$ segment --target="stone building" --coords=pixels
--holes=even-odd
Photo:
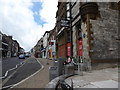
[[[11,57],[12,55],[12,43],[13,41],[12,36],[8,36],[7,40],[8,44],[8,48],[7,57]]]
[[[97,3],[97,6],[95,3],[91,3],[83,4],[81,6],[81,10],[83,15],[86,15],[86,17],[81,15],[81,24],[82,36],[84,35],[88,36],[86,35],[90,34],[89,38],[83,38],[83,57],[89,59],[91,59],[91,62],[116,62],[120,56],[118,54],[118,49],[119,45],[118,44],[119,40],[118,35],[118,3],[112,2],[100,2],[102,3]],[[93,13],[85,11],[87,9],[94,8],[92,7],[96,8],[94,7],[98,8],[98,11],[94,12],[96,10],[94,9]],[[89,16],[89,26],[87,23],[87,13]],[[90,32],[85,31],[87,30],[88,28]],[[89,56],[91,57],[88,57]]]
[[[12,43],[12,56],[15,57],[13,56],[18,56],[19,48],[20,47],[18,42],[15,40],[13,40]]]
[[[56,51],[57,49],[57,58],[68,58],[66,57],[71,55],[70,51],[71,53],[70,44],[70,31],[68,27],[66,26],[67,27],[63,26],[62,26],[61,22],[63,19],[63,22],[68,20],[70,18],[68,17],[67,19],[67,14],[66,9],[67,11],[66,2],[58,2],[58,9],[56,15],[56,20],[57,34],[57,38],[56,36],[57,40],[57,46]],[[69,45],[69,49],[68,51],[67,45]],[[68,52],[69,50],[69,54]]]
[[[43,38],[41,38],[34,47],[34,51],[35,49],[34,53],[35,57],[40,58],[42,58],[42,50],[44,49],[43,46]]]
[[[43,44],[44,50],[42,52],[42,57],[44,58],[48,58],[49,54],[48,56],[49,52],[48,54],[48,40],[50,31],[46,31],[43,36]]]
[[[7,36],[6,34],[2,34],[2,42],[1,40],[2,48],[2,57],[8,57],[17,56],[19,52],[20,47],[18,42],[16,41],[18,40],[14,40],[13,41],[12,36]]]
[[[2,37],[2,57],[7,57],[8,51],[8,40],[6,39],[8,39],[7,35],[3,34]]]
[[[40,51],[40,55],[39,55],[42,59],[42,50],[44,49],[43,44],[43,36],[39,41],[40,49],[39,47]]]
[[[19,55],[22,54],[26,53],[25,52],[24,48],[20,47],[19,48]]]
[[[92,2],[68,2],[58,2],[58,10],[56,14],[57,35],[57,54],[58,58],[67,58],[68,56],[73,57],[77,59],[82,55],[82,58],[84,60],[90,61],[92,63],[103,63],[117,62],[120,57],[118,53],[119,51],[120,46],[119,45],[119,41],[120,41],[118,33],[118,17],[119,13],[118,8],[118,3],[116,2]],[[67,20],[71,21],[71,28],[69,27],[63,27],[60,21],[63,20]],[[80,43],[82,40],[82,49],[81,51],[81,47]],[[71,13],[71,17],[70,15]]]

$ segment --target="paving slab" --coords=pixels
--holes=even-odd
[[[118,88],[118,82],[113,80],[107,80],[103,81],[93,82],[90,83],[99,88]]]
[[[87,85],[82,87],[83,88],[99,88],[97,86],[90,84]]]
[[[95,70],[90,73],[88,72],[83,72],[83,76],[77,75],[70,77],[65,80],[67,84],[68,83],[70,85],[72,79],[73,83],[73,87],[76,88],[118,88],[118,68],[107,68],[105,69],[99,70]]]

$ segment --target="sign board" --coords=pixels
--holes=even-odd
[[[69,27],[70,26],[69,22],[70,21],[66,19],[65,21],[65,19],[63,20],[62,18],[61,23],[60,25],[64,27]]]
[[[49,70],[49,79],[50,81],[57,77],[58,77],[58,67],[54,66],[52,67],[50,67]]]
[[[84,39],[86,36],[85,32],[83,35]]]

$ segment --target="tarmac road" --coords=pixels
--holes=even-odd
[[[33,74],[41,68],[41,66],[38,61],[34,58],[29,58],[26,60],[22,60],[25,61],[24,63],[19,66],[18,67],[18,68],[10,72],[11,73],[8,77],[4,79],[2,85],[3,83],[3,88],[10,87],[15,84],[18,83],[29,76]]]
[[[11,69],[16,67],[16,65],[21,63],[22,62],[26,60],[27,59],[18,59],[18,57],[14,57],[12,58],[6,58],[2,59],[2,76],[4,76],[7,70]]]

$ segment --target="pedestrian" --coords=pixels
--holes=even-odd
[[[67,60],[64,62],[64,65],[71,63],[71,58],[68,56]]]

